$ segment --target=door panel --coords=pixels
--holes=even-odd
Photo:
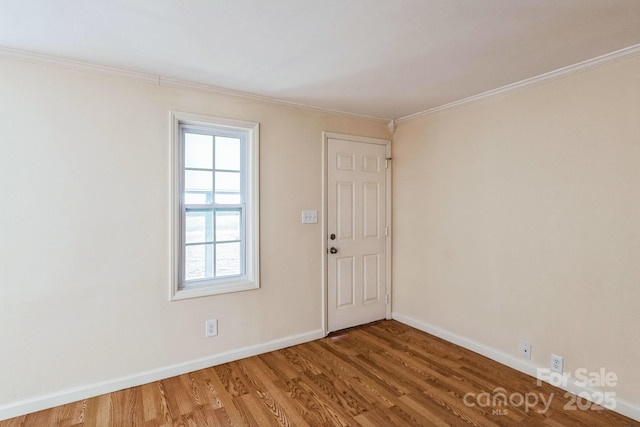
[[[337,266],[336,282],[338,299],[337,302],[337,307],[340,308],[353,305],[354,303],[354,257],[342,257],[336,260]]]
[[[334,248],[337,252],[328,254],[327,272],[328,282],[328,331],[334,331],[381,319],[386,316],[386,172],[385,167],[386,149],[384,145],[329,138],[327,164],[328,234],[336,233],[335,240],[328,239],[328,248]]]
[[[378,183],[367,182],[363,184],[363,226],[364,232],[363,236],[365,239],[370,238],[379,238],[380,223],[379,214],[380,209],[379,202],[380,189]]]
[[[367,303],[376,301],[380,299],[379,254],[374,254],[372,255],[365,255],[363,258],[363,265],[364,276],[363,280],[364,284],[364,302]]]
[[[350,182],[336,182],[337,192],[337,196],[335,201],[336,205],[337,221],[337,232],[338,240],[351,240],[354,236],[354,183]]]

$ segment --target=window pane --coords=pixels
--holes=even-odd
[[[192,200],[196,199],[201,201],[198,203],[210,203],[212,199],[213,176],[213,172],[186,170],[185,173],[185,203],[189,203],[188,199]]]
[[[240,172],[216,172],[215,175],[216,183],[215,181],[216,203],[231,203],[223,200],[230,200],[224,196],[228,195],[239,195],[240,189]],[[239,200],[233,203],[239,203]]]
[[[212,177],[213,177],[212,172],[208,171],[201,171],[185,170],[185,191],[211,191],[213,182]]]
[[[215,164],[215,169],[234,170],[240,170],[240,139],[224,137],[216,137],[215,150],[216,159]]]
[[[236,243],[224,243],[216,245],[216,277],[224,276],[241,275],[240,256],[240,242]]]
[[[198,243],[213,242],[213,211],[188,211],[186,214],[186,224],[185,237],[186,243]]]
[[[213,260],[213,245],[208,244],[206,245],[194,245],[185,247],[185,270],[184,275],[186,280],[204,279],[213,277],[212,258]]]
[[[225,241],[240,240],[241,236],[240,230],[241,218],[241,210],[218,210],[216,213],[216,242]]]
[[[185,167],[192,168],[213,169],[213,136],[188,133],[185,133]]]

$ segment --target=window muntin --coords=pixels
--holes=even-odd
[[[202,117],[173,113],[174,125],[174,145],[176,190],[177,212],[177,227],[178,253],[174,255],[174,284],[172,288],[172,299],[178,299],[248,289],[258,288],[258,206],[257,187],[258,159],[257,124],[212,118],[203,123]]]

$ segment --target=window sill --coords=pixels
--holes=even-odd
[[[235,292],[258,289],[259,285],[257,282],[244,279],[245,280],[240,280],[217,284],[210,285],[194,286],[179,289],[173,292],[171,299],[172,301],[179,300],[202,297]]]

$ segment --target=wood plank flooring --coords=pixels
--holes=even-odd
[[[640,426],[637,422],[608,410],[565,410],[564,406],[572,400],[563,391],[546,384],[538,386],[535,379],[452,344],[394,321],[382,321],[345,331],[312,342],[73,403],[0,422],[0,427],[19,426],[284,426],[447,426]],[[482,396],[493,398],[501,393],[513,400],[500,407],[501,400],[485,401]],[[542,400],[534,405],[533,395],[552,401],[546,412]],[[529,397],[532,407],[526,408],[517,396]]]

